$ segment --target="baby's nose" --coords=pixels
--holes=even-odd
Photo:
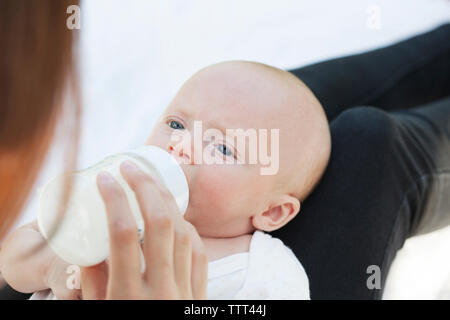
[[[188,148],[180,144],[178,144],[174,145],[169,143],[168,148],[168,152],[181,164],[193,164],[192,161],[193,157],[192,156],[192,151]]]

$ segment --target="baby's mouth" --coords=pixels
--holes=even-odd
[[[185,176],[188,186],[189,190],[191,190],[190,175],[188,173],[188,165],[181,163],[179,163],[180,166]]]

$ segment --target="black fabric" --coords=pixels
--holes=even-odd
[[[24,294],[16,291],[8,285],[6,285],[0,288],[0,300],[25,300],[31,297],[31,294]]]
[[[290,71],[309,86],[324,106],[330,123],[332,138],[332,151],[329,165],[321,181],[309,198],[305,200],[297,217],[283,228],[271,233],[290,247],[302,263],[309,276],[312,299],[381,299],[387,274],[397,251],[403,246],[405,240],[423,230],[432,231],[450,224],[450,126],[450,24],[445,24],[430,31],[383,48],[359,54],[318,63]],[[373,274],[367,267],[377,265],[381,272],[381,289],[368,289],[367,279]],[[448,205],[437,210],[427,202],[432,198]],[[421,226],[425,215],[432,217],[433,226]]]

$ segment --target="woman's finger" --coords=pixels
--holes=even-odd
[[[186,221],[189,230],[191,234],[192,244],[191,275],[192,297],[194,299],[203,300],[207,299],[208,270],[208,258],[205,247],[197,231],[193,225]]]
[[[182,294],[180,298],[192,300],[191,272],[192,252],[192,243],[191,234],[184,222],[184,230],[175,233],[174,265],[174,269],[175,281],[179,289]]]
[[[110,242],[109,278],[108,289],[116,294],[120,294],[126,297],[131,296],[140,289],[141,285],[139,241],[138,231],[135,220],[131,212],[126,194],[117,181],[107,172],[101,172],[97,178],[97,184],[101,195],[104,201],[107,213]]]
[[[155,180],[150,176],[141,170],[134,164],[127,161],[121,165],[121,172],[130,187],[134,192],[141,211],[144,222],[145,233],[143,247],[146,265],[145,279],[157,290],[174,282],[174,240],[175,228],[179,228],[180,220],[177,220],[176,213],[176,204],[171,203],[174,199],[169,199],[163,193]]]

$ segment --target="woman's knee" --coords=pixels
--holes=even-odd
[[[389,114],[382,110],[371,106],[360,106],[345,110],[331,124],[331,132],[333,144],[340,143],[359,151],[368,150],[378,152],[386,152],[386,148],[392,147],[398,132],[398,124]]]

